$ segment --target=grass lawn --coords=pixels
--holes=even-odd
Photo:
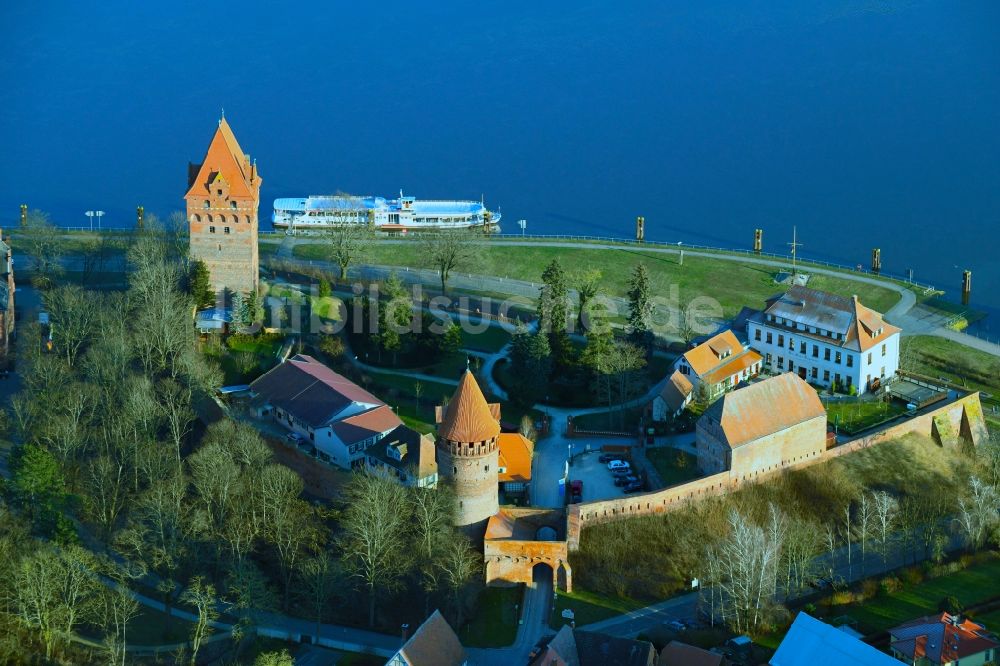
[[[421,433],[429,433],[434,431],[434,408],[441,403],[444,398],[450,398],[456,389],[453,385],[414,379],[396,374],[379,372],[366,373],[373,380],[366,388],[379,396],[395,409],[400,419],[407,425]],[[421,385],[421,398],[419,408],[415,396],[415,384]]]
[[[621,412],[615,408],[614,411],[580,415],[574,416],[574,423],[577,429],[584,430],[607,431],[620,431],[625,430],[634,431],[637,427],[643,412],[643,408],[632,408],[625,410],[623,419]]]
[[[676,254],[665,254],[632,247],[610,250],[556,247],[529,247],[496,244],[481,247],[475,261],[458,269],[464,272],[474,267],[475,273],[538,282],[545,267],[555,257],[568,269],[599,267],[603,274],[601,289],[610,295],[624,296],[627,290],[626,284],[634,265],[642,261],[650,269],[652,293],[670,293],[669,287],[676,284],[679,289],[679,300],[683,304],[698,296],[707,296],[715,299],[721,304],[725,316],[732,317],[744,305],[758,306],[780,289],[773,281],[775,268],[706,257],[686,256],[682,266]],[[899,300],[898,294],[892,290],[832,276],[813,275],[808,286],[846,296],[857,293],[865,304],[883,313]],[[398,244],[375,243],[368,262],[374,264],[420,267],[427,265],[420,243],[414,242]],[[305,244],[294,247],[295,256],[307,259],[321,259],[323,245]]]
[[[700,476],[697,467],[697,458],[691,454],[666,447],[647,448],[646,456],[654,466],[664,483],[667,487],[682,483]],[[685,462],[680,464],[681,459]]]
[[[596,622],[629,612],[646,605],[640,602],[629,599],[607,597],[586,591],[580,590],[570,594],[558,590],[550,623],[552,627],[557,629],[568,622],[561,615],[562,611],[568,608],[572,610],[577,627]]]
[[[483,331],[476,334],[462,329],[462,347],[471,350],[492,353],[498,352],[501,349],[511,340],[512,334],[503,328],[496,326],[490,326]]]
[[[174,643],[189,640],[194,625],[180,618],[172,617],[146,606],[140,605],[138,615],[129,622],[126,631],[126,639],[129,644],[150,646],[154,645]],[[80,633],[89,638],[94,638],[98,635],[85,629]]]
[[[520,604],[523,598],[523,586],[512,587],[486,587],[480,594],[475,614],[458,632],[461,643],[467,647],[504,647],[512,644],[516,636],[518,624],[516,606]]]
[[[227,339],[227,345],[231,350],[239,352],[246,351],[252,352],[269,357],[275,357],[284,340],[259,337],[249,338],[242,336]]]
[[[949,340],[932,336],[915,336],[902,339],[901,362],[904,369],[936,378],[942,377],[959,385],[989,393],[996,399],[1000,399],[1000,359],[989,354]]]
[[[837,426],[841,432],[854,433],[883,422],[905,412],[905,406],[898,401],[894,400],[887,403],[881,400],[841,400],[824,403],[827,409],[828,423],[832,426]]]
[[[314,296],[309,296],[311,311],[322,319],[330,321],[338,321],[342,319],[342,309],[343,303],[341,299],[331,296],[326,297]]]
[[[860,630],[867,634],[883,631],[908,620],[937,612],[939,603],[948,596],[956,596],[965,607],[1000,595],[1000,559],[968,567],[962,571],[911,586],[893,594],[879,595],[856,606],[836,607],[830,610],[833,615],[845,613],[858,621]]]

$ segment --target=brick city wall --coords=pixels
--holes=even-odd
[[[488,540],[484,541],[484,558],[486,569],[486,584],[530,584],[533,579],[534,567],[540,564],[546,564],[551,568],[555,585],[571,592],[571,574],[568,562],[568,545],[566,541],[508,540]]]
[[[682,506],[689,502],[720,495],[738,489],[741,485],[764,480],[787,469],[799,469],[914,433],[930,436],[941,446],[955,446],[962,438],[977,446],[988,436],[978,392],[958,399],[946,405],[889,427],[874,435],[865,436],[844,444],[765,471],[757,471],[751,475],[737,476],[728,471],[722,472],[658,491],[624,498],[575,504],[567,506],[567,540],[570,551],[578,550],[582,528],[586,525],[666,512]]]

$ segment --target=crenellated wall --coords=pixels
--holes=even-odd
[[[930,436],[941,446],[956,446],[963,440],[977,446],[988,437],[979,396],[978,392],[957,399],[941,407],[902,421],[875,434],[863,436],[841,445],[799,460],[749,475],[737,476],[729,470],[654,492],[626,497],[570,505],[567,509],[567,543],[570,551],[578,550],[582,528],[586,525],[666,512],[691,502],[736,490],[742,485],[764,480],[785,470],[802,468],[914,433]]]

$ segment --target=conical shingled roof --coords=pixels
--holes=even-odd
[[[498,404],[488,404],[471,371],[466,370],[439,424],[438,433],[441,438],[457,442],[478,442],[490,440],[498,436],[500,432]]]

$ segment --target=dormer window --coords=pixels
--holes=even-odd
[[[222,197],[223,195],[223,191],[220,187],[218,190],[217,188],[217,196]]]

